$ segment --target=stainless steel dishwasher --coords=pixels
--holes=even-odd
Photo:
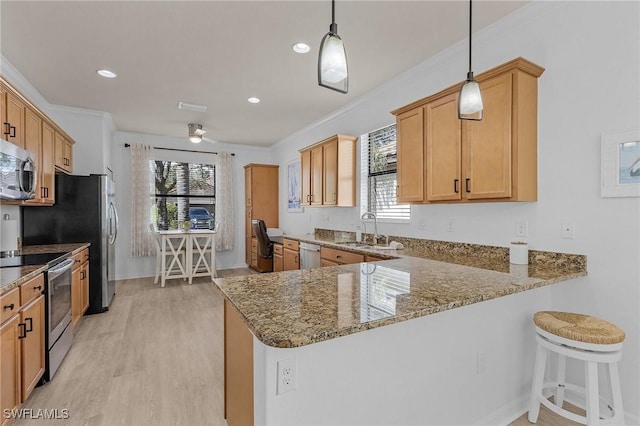
[[[300,269],[305,269],[316,268],[320,267],[320,246],[318,245],[302,242],[301,241],[299,245],[300,257]]]

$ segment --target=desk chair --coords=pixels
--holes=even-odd
[[[260,272],[273,272],[273,243],[267,234],[265,222],[261,219],[252,219],[252,228],[257,241],[257,270]]]

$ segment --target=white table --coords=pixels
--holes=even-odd
[[[188,279],[191,285],[193,277],[208,276],[212,279],[217,275],[215,261],[215,231],[194,229],[188,231],[172,230],[158,231],[161,241],[161,287],[165,286],[165,279],[179,278]]]

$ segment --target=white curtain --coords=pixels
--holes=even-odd
[[[217,232],[216,239],[216,250],[220,251],[225,250],[233,250],[234,233],[233,194],[233,181],[232,154],[220,152],[217,158],[216,171],[217,175],[216,184],[216,211],[215,220],[220,222]]]
[[[153,147],[144,145],[132,144],[130,148],[131,160],[131,188],[130,195],[131,217],[130,242],[130,256],[136,257],[150,256],[154,254],[153,243],[152,237],[149,225],[150,221],[150,211],[152,183],[152,174],[150,168],[150,163],[154,157],[153,153],[154,151]]]

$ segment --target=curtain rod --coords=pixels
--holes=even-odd
[[[184,152],[196,153],[211,154],[218,155],[218,152],[201,151],[197,150],[176,149],[168,148],[157,147],[153,147],[154,149],[161,150],[175,151]],[[129,143],[125,143],[123,147],[128,148],[131,146]],[[231,153],[230,156],[235,156],[235,153]]]

